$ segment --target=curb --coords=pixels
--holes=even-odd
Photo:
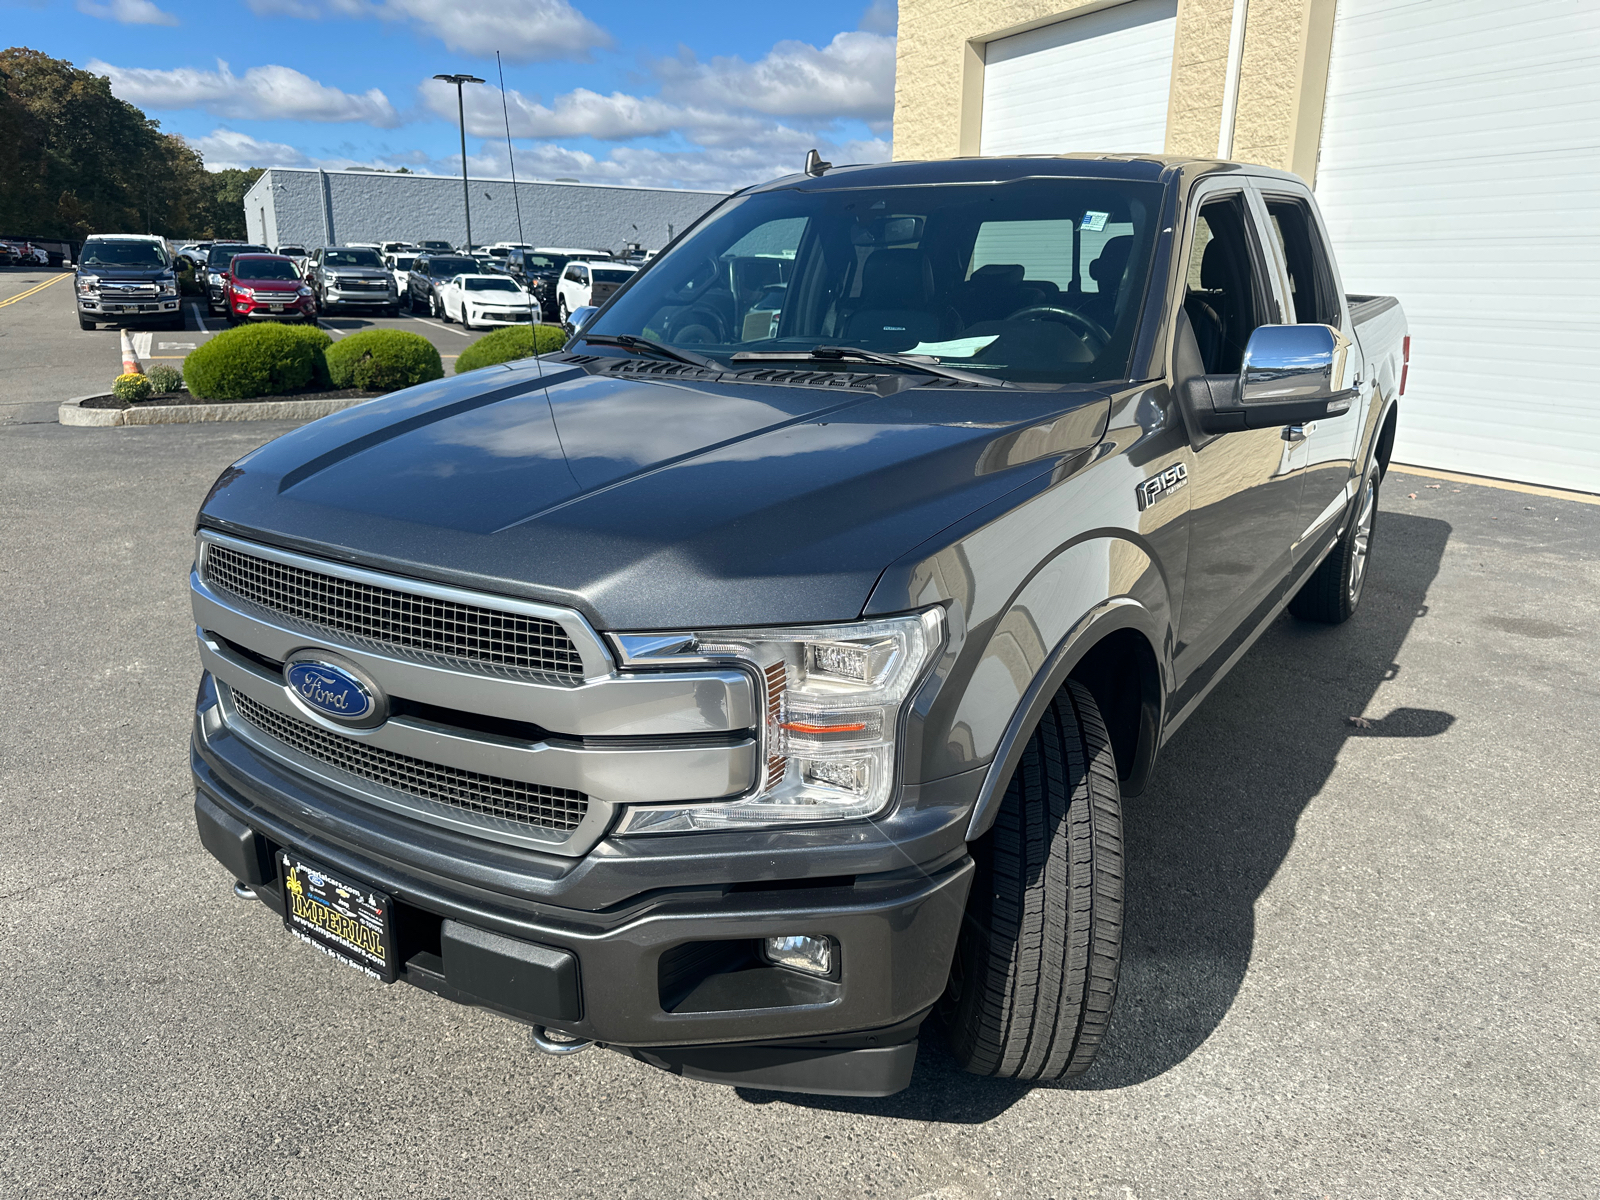
[[[58,420],[62,426],[89,427],[108,427],[224,421],[278,420],[313,420],[365,402],[368,398],[267,401],[152,406],[126,409],[84,409],[81,402],[105,394],[97,392],[91,396],[78,397],[59,405]]]

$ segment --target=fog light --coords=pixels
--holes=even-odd
[[[833,974],[835,962],[835,946],[830,938],[798,935],[766,938],[764,946],[765,957],[770,963],[813,975],[828,976]]]

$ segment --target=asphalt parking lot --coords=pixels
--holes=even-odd
[[[1036,1088],[966,1077],[928,1037],[910,1090],[882,1101],[810,1098],[697,1086],[600,1049],[559,1061],[534,1053],[521,1027],[402,987],[372,985],[295,942],[260,904],[239,902],[194,835],[185,751],[197,667],[185,594],[193,511],[222,467],[288,426],[271,423],[72,429],[41,421],[0,428],[0,712],[0,928],[7,966],[0,980],[0,1196],[859,1197],[954,1200],[982,1197],[1593,1197],[1600,1163],[1600,926],[1597,709],[1600,642],[1600,506],[1390,473],[1362,612],[1337,630],[1279,621],[1174,740],[1147,795],[1128,804],[1129,926],[1120,1002],[1099,1062],[1077,1082]]]
[[[78,328],[71,268],[53,269],[0,268],[0,424],[53,421],[61,400],[106,391],[121,369],[120,328],[101,324],[93,333]],[[406,313],[390,319],[363,310],[330,314],[318,322],[335,340],[367,328],[400,328],[423,335],[440,351],[446,374],[452,373],[457,356],[487,331],[463,329],[460,325]],[[225,318],[207,316],[204,301],[188,296],[183,301],[185,330],[139,330],[137,347],[147,366],[160,361],[180,368],[187,353],[227,326]]]

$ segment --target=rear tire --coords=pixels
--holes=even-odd
[[[1080,1074],[1090,1067],[1108,1026],[1117,988],[1122,942],[1124,873],[1120,789],[1109,737],[1092,695],[1081,685],[1071,680],[1060,690],[1031,736],[1005,794],[993,828],[972,847],[977,867],[947,992],[939,1007],[955,1058],[967,1072],[998,1077],[1046,1081]]]
[[[1308,579],[1288,605],[1290,613],[1300,619],[1327,624],[1338,624],[1350,619],[1359,605],[1367,574],[1381,480],[1381,469],[1374,463],[1364,480],[1354,517],[1334,548]]]

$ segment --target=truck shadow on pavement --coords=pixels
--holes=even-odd
[[[1403,708],[1358,723],[1381,683],[1398,675],[1397,655],[1415,621],[1429,619],[1427,597],[1452,529],[1445,521],[1382,512],[1362,608],[1349,623],[1332,629],[1281,616],[1165,748],[1146,794],[1125,803],[1128,903],[1122,971],[1113,1023],[1093,1068],[1077,1079],[1042,1085],[979,1078],[962,1072],[951,1059],[935,1022],[925,1025],[915,1075],[907,1090],[882,1100],[788,1095],[739,1089],[752,1104],[776,1101],[863,1115],[965,1124],[992,1120],[1035,1087],[1063,1090],[1114,1090],[1149,1081],[1184,1061],[1216,1031],[1242,986],[1254,946],[1256,902],[1285,861],[1303,811],[1324,788],[1348,739],[1368,737],[1433,737],[1448,731],[1455,718],[1446,712]]]

